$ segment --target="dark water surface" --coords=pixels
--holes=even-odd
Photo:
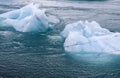
[[[102,27],[104,27],[110,29],[111,31],[120,32],[120,0],[67,0],[47,0],[49,1],[43,0],[0,0],[0,13],[2,13],[16,9],[17,9],[23,6],[32,2],[41,4],[41,8],[46,9],[47,9],[47,13],[55,16],[59,18],[60,19],[60,23],[56,25],[55,29],[46,33],[25,33],[17,32],[13,29],[9,28],[0,28],[0,78],[119,78],[120,76],[120,55],[104,54],[94,54],[90,53],[86,54],[74,54],[76,55],[70,54],[65,52],[63,46],[63,42],[61,38],[60,39],[59,34],[63,29],[66,24],[74,22],[80,20],[94,20],[100,23]]]

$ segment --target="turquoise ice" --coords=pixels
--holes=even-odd
[[[90,22],[86,21],[78,21],[78,22],[70,24],[69,23],[61,33],[61,35],[65,38],[64,47],[67,52],[72,52],[76,53],[85,52],[92,52],[107,53],[120,54],[120,40],[119,42],[120,38],[120,33],[114,32],[114,33],[109,31],[109,30],[106,29],[101,27],[98,23],[94,21]]]
[[[43,10],[39,9],[39,5],[35,4],[30,4],[25,6],[20,9],[19,9],[12,11],[4,13],[0,15],[0,25],[6,27],[13,27],[16,31],[25,32],[29,32],[33,31],[37,32],[35,31],[43,32],[47,31],[49,28],[53,27],[53,22],[51,21],[50,20],[46,14],[45,15],[45,10]]]

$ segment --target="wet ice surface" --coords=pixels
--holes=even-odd
[[[99,53],[94,54],[92,53],[71,54],[65,52],[63,48],[63,41],[58,35],[64,28],[65,24],[72,23],[79,20],[94,20],[100,23],[100,25],[111,30],[112,31],[120,31],[119,27],[120,25],[120,14],[119,5],[120,1],[118,0],[95,1],[81,1],[75,0],[77,1],[71,0],[52,0],[46,1],[40,0],[42,1],[34,0],[7,0],[8,2],[3,1],[0,1],[0,13],[2,13],[13,10],[21,8],[23,6],[32,2],[41,4],[41,8],[46,9],[48,14],[57,16],[60,20],[61,20],[59,24],[55,26],[55,30],[50,31],[46,33],[23,33],[17,32],[13,29],[9,28],[3,28],[5,27],[0,28],[0,77],[7,78],[38,78],[43,77],[47,78],[52,77],[60,77],[67,78],[65,77],[71,78],[78,77],[89,78],[87,77],[100,78],[119,78],[120,76],[120,55],[101,54]]]
[[[49,30],[47,29],[52,29],[54,27],[53,23],[54,25],[53,19],[50,19],[50,17],[46,15],[45,10],[40,10],[39,8],[39,4],[35,4],[31,3],[32,4],[29,4],[19,9],[7,12],[0,15],[0,23],[1,27],[11,27],[15,29],[16,31],[23,32],[45,32]]]
[[[103,53],[118,54],[120,54],[120,50],[119,45],[120,47],[119,39],[120,41],[120,33],[116,32],[118,33],[114,32],[111,32],[107,29],[103,28],[95,21],[90,22],[88,21],[80,21],[70,24],[66,25],[64,29],[61,33],[61,35],[65,38],[64,47],[65,51],[70,52],[76,53],[77,51],[77,53],[86,52],[93,52],[98,53],[96,52]]]

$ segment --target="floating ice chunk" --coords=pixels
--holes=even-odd
[[[86,21],[86,22],[79,21],[79,22],[67,25],[63,31],[62,31],[61,35],[66,38],[65,39],[64,47],[67,52],[73,52],[77,53],[84,52],[92,52],[109,53],[120,54],[120,41],[119,43],[120,37],[120,33],[113,33],[108,30],[104,28],[100,27],[100,25],[96,22],[95,21],[91,22]]]
[[[97,36],[109,34],[112,33],[110,31],[104,28],[101,28],[99,24],[98,23],[94,21],[90,22],[86,21],[78,21],[78,22],[70,24],[67,25],[61,33],[62,36],[66,38],[69,34],[69,32],[74,31],[78,31],[82,33],[80,34],[86,37]]]
[[[52,21],[50,21],[49,17],[45,14],[45,10],[40,10],[38,5],[32,4],[30,4],[20,9],[13,11],[8,12],[0,15],[0,26],[10,26],[17,30],[17,31],[24,32],[36,31],[43,32],[47,31],[48,29],[54,26],[54,22]]]

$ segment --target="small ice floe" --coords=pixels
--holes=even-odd
[[[0,26],[8,27],[12,27],[17,31],[24,32],[28,32],[35,31],[44,32],[48,30],[48,29],[53,27],[54,26],[54,22],[46,15],[45,10],[43,10],[39,9],[39,5],[35,4],[32,3],[32,4],[27,5],[19,9],[12,11],[4,13],[0,15]]]
[[[61,34],[65,39],[64,45],[65,51],[70,52],[76,53],[87,52],[96,52],[103,53],[101,52],[105,53],[120,54],[120,33],[114,32],[110,32],[110,31],[106,29],[101,27],[98,23],[94,21],[90,22],[86,21],[78,21],[78,22],[70,24],[68,24],[65,28],[61,33]]]

